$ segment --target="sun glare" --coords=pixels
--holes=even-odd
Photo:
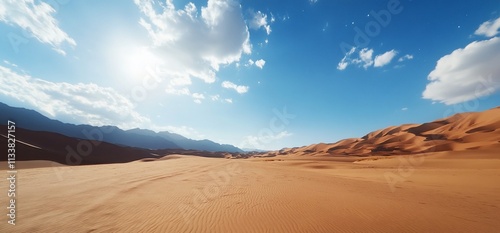
[[[150,52],[148,47],[135,46],[127,45],[121,45],[114,48],[113,51],[114,56],[110,58],[115,68],[115,72],[121,76],[132,81],[139,79],[148,74],[148,70],[152,70],[158,64],[158,60],[153,53]]]
[[[135,76],[141,76],[146,74],[148,69],[150,69],[154,67],[156,63],[156,60],[153,54],[147,48],[143,47],[133,49],[129,54],[124,54],[124,68],[130,75]]]

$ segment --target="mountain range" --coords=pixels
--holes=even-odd
[[[106,156],[108,149],[116,154],[124,154],[121,158],[111,160],[115,162],[125,162],[140,159],[155,158],[159,155],[171,154],[176,153],[197,155],[209,157],[226,157],[225,153],[214,152],[227,152],[236,155],[244,151],[231,145],[219,144],[209,140],[192,140],[177,134],[165,131],[159,132],[143,129],[122,130],[114,126],[108,126],[74,125],[50,119],[35,111],[22,108],[16,108],[0,103],[0,122],[6,122],[10,120],[16,122],[16,127],[21,128],[22,137],[30,146],[23,146],[26,150],[26,154],[32,154],[34,158],[24,158],[28,160],[38,158],[36,148],[41,146],[49,155],[54,154],[54,159],[49,160],[66,163],[60,159],[69,153],[60,143],[64,141],[68,145],[73,145],[75,149],[82,139],[94,142],[103,142],[93,154],[96,158],[87,158],[85,163],[104,163],[103,156]],[[500,148],[500,106],[483,112],[471,112],[461,113],[445,118],[422,124],[406,124],[398,126],[392,126],[371,132],[360,138],[349,138],[333,143],[320,143],[307,146],[291,148],[285,148],[278,151],[258,151],[242,156],[247,157],[256,154],[267,156],[286,155],[331,156],[403,155],[447,151],[455,151],[494,148]]]
[[[43,131],[55,133],[70,137],[89,140],[101,141],[118,145],[153,150],[164,149],[187,150],[193,150],[213,152],[221,152],[242,153],[242,150],[232,145],[225,144],[221,144],[208,140],[195,140],[187,138],[181,135],[164,131],[157,133],[151,130],[137,129],[123,130],[115,126],[104,126],[78,125],[66,123],[56,120],[51,119],[33,110],[12,107],[0,102],[0,122],[5,125],[8,119],[15,122],[17,127],[34,131]]]

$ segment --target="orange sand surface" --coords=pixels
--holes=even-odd
[[[239,159],[222,159],[172,155],[160,159],[117,164],[80,166],[71,167],[45,161],[18,162],[17,185],[17,213],[16,226],[7,225],[7,195],[0,195],[0,203],[5,205],[0,226],[0,232],[497,232],[500,228],[500,164],[499,147],[473,151],[440,152],[407,156],[354,157],[332,156],[301,156],[291,155],[261,158]],[[7,183],[2,181],[0,190],[8,190]],[[6,162],[1,162],[0,167],[7,167]]]

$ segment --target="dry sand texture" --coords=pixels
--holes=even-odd
[[[362,160],[351,157],[309,157],[289,155],[271,158],[235,159],[218,159],[172,155],[156,161],[69,167],[44,167],[20,169],[18,173],[18,216],[17,225],[0,224],[0,232],[497,232],[500,227],[500,162],[497,148],[481,151],[445,152],[425,155],[417,160],[412,160],[408,157],[374,157]],[[34,167],[50,164],[44,161],[22,162],[25,167]],[[1,195],[1,203],[5,203],[6,195]],[[3,181],[1,190],[7,188]]]

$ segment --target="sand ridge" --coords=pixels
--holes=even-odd
[[[360,138],[354,138],[346,139],[333,143],[322,143],[301,147],[284,149],[266,154],[270,155],[285,155],[289,154],[294,155],[319,156],[342,155],[367,156],[380,155],[392,155],[429,153],[443,151],[451,151],[472,150],[490,147],[500,144],[500,108],[494,108],[483,112],[476,112],[462,113],[458,114],[431,122],[422,124],[407,124],[399,126],[393,126],[371,132]]]

